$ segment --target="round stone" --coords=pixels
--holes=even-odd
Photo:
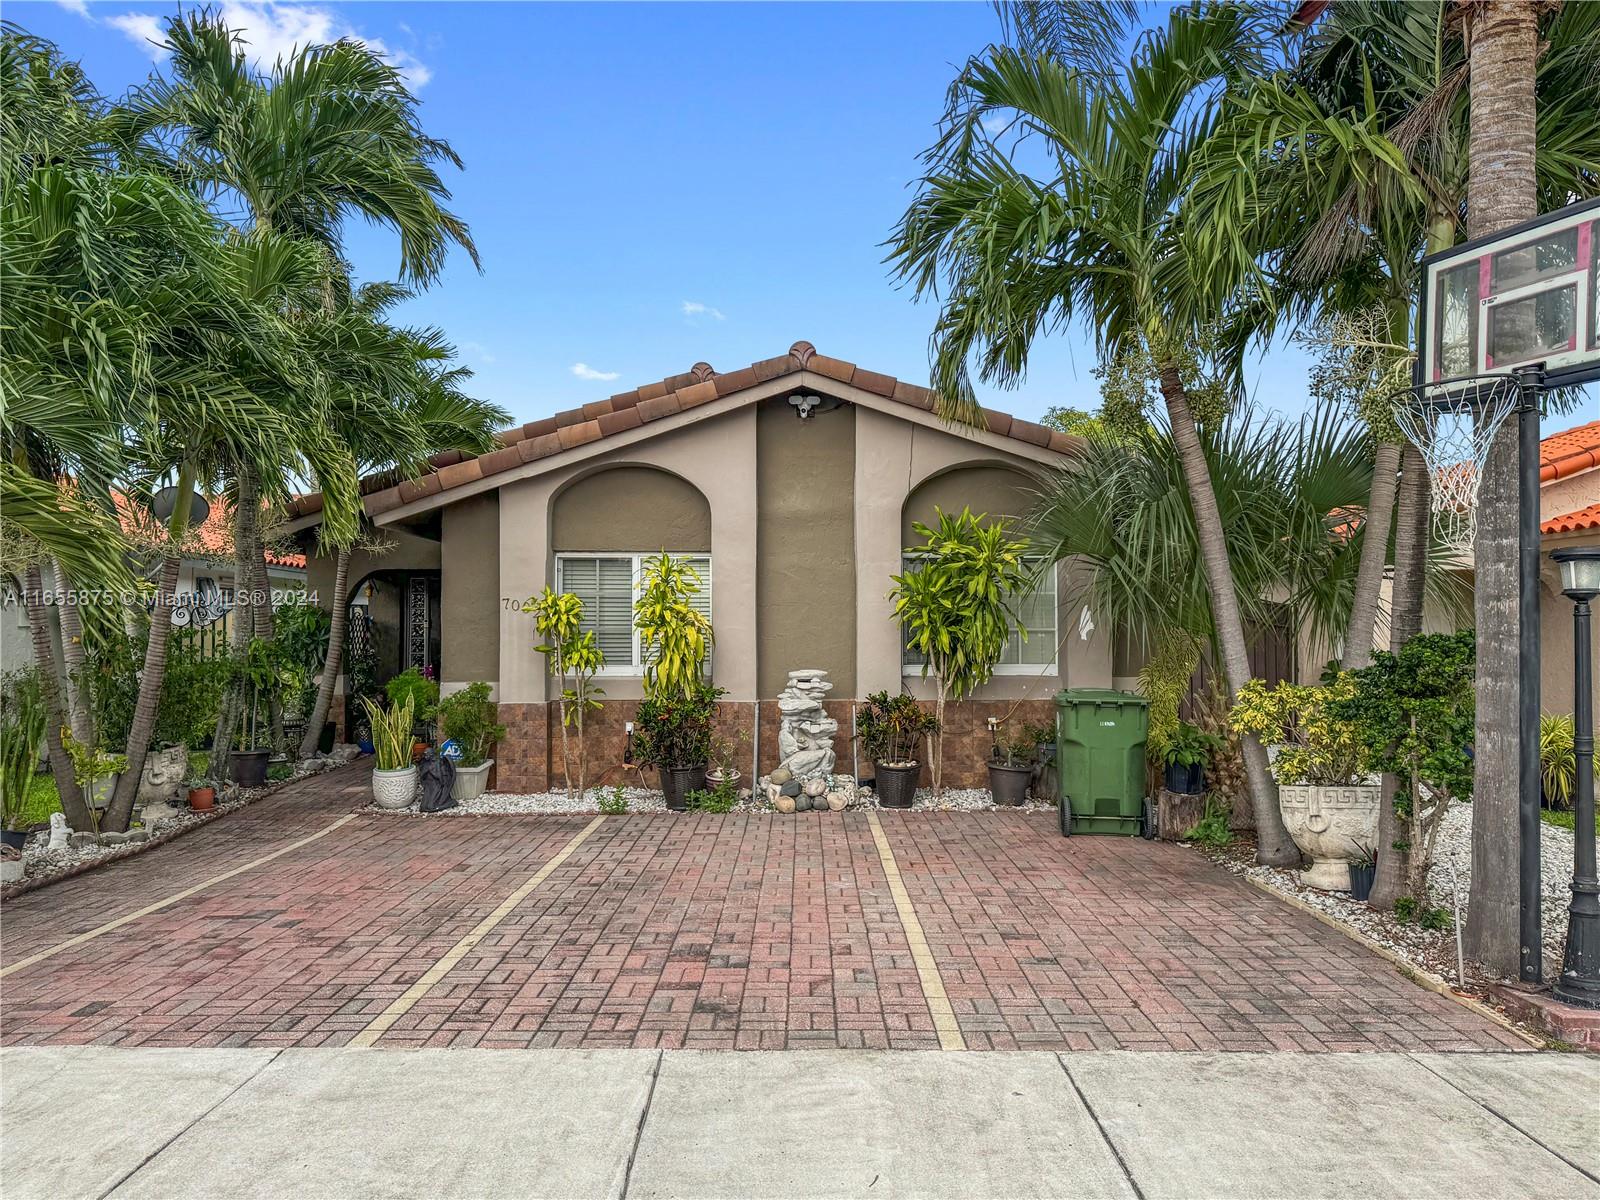
[[[780,786],[780,790],[784,795],[793,796],[799,796],[802,791],[801,782],[791,779]]]
[[[796,808],[796,802],[793,797],[785,796],[780,794],[773,802],[775,808],[777,812],[785,814],[791,814],[795,812]]]
[[[837,792],[829,792],[826,798],[829,809],[834,812],[841,812],[846,806],[847,800],[843,793]]]
[[[778,767],[772,771],[768,778],[769,783],[780,786],[789,782],[793,778],[791,773],[786,767]]]
[[[801,812],[810,811],[813,807],[811,798],[803,795],[794,798],[794,804],[796,812]]]
[[[814,798],[824,795],[827,789],[825,781],[821,779],[812,779],[805,784],[805,792],[808,797]]]

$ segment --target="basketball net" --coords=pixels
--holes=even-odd
[[[1519,388],[1515,378],[1495,375],[1453,396],[1443,396],[1427,385],[1402,392],[1394,404],[1395,420],[1403,435],[1419,449],[1431,474],[1430,506],[1434,530],[1442,543],[1459,554],[1470,554],[1475,534],[1477,504],[1483,469],[1495,437],[1502,424],[1517,407]]]

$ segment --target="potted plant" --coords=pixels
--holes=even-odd
[[[270,728],[263,732],[261,718],[261,702],[263,693],[270,693],[276,685],[279,671],[278,655],[274,644],[258,638],[251,641],[244,657],[235,667],[246,687],[250,700],[248,708],[240,715],[243,726],[239,747],[231,751],[229,757],[229,777],[240,786],[247,788],[265,787],[271,754]]]
[[[1279,787],[1279,804],[1288,832],[1299,848],[1312,858],[1312,867],[1300,876],[1305,885],[1330,892],[1350,890],[1349,864],[1357,858],[1360,846],[1377,843],[1381,788],[1372,777],[1371,755],[1353,720],[1340,712],[1339,704],[1355,695],[1355,683],[1350,672],[1330,672],[1319,687],[1282,683],[1272,687],[1253,679],[1240,690],[1229,720],[1237,733],[1259,736],[1266,745],[1277,746],[1271,769]]]
[[[705,789],[707,767],[710,759],[717,699],[723,691],[703,682],[691,685],[689,693],[644,698],[636,712],[633,747],[636,761],[642,767],[656,767],[667,806],[672,811],[686,811],[688,793]]]
[[[1026,639],[1026,630],[1017,619],[1015,598],[1026,592],[1030,572],[1024,560],[1027,542],[1011,539],[1003,521],[986,524],[965,507],[957,517],[936,510],[937,526],[913,525],[926,544],[906,551],[915,564],[896,577],[889,597],[909,647],[921,657],[923,677],[933,675],[936,688],[934,717],[941,730],[946,699],[962,700],[988,681],[1013,632]],[[942,785],[942,738],[935,732],[932,746],[931,781],[937,795]]]
[[[534,616],[536,633],[545,640],[534,648],[547,659],[560,691],[561,742],[564,780],[570,799],[583,796],[585,789],[586,760],[584,730],[586,714],[600,708],[604,691],[594,683],[594,677],[604,665],[604,655],[598,644],[594,630],[581,629],[584,613],[581,599],[573,593],[556,593],[548,585],[541,594],[523,603],[522,611]],[[573,772],[573,741],[576,745],[577,772]]]
[[[875,785],[880,805],[891,808],[911,809],[921,769],[918,747],[923,738],[938,731],[937,717],[924,711],[914,698],[903,693],[891,697],[885,690],[868,696],[857,711],[856,728],[866,758],[873,763]]]
[[[1369,897],[1376,878],[1376,855],[1372,846],[1358,844],[1358,854],[1349,866],[1350,886],[1351,899],[1365,903]]]
[[[390,703],[391,709],[409,699],[414,717],[414,727],[410,732],[412,739],[411,751],[413,761],[419,758],[431,738],[431,728],[439,702],[439,685],[433,676],[431,668],[423,669],[412,667],[390,679],[385,686],[385,693]],[[376,730],[372,731],[376,742]]]
[[[1019,806],[1025,802],[1034,774],[1039,752],[1038,745],[1033,729],[1024,729],[1014,737],[1005,737],[998,728],[991,728],[992,746],[988,767],[989,787],[996,805]]]
[[[368,698],[362,698],[373,739],[377,761],[372,780],[373,801],[379,808],[402,809],[410,806],[415,796],[418,772],[411,755],[412,731],[415,721],[412,696],[408,695],[386,710]]]
[[[736,790],[743,774],[734,765],[736,756],[749,741],[749,735],[740,728],[731,739],[714,733],[710,745],[710,767],[706,773],[707,784],[714,790],[724,786]]]
[[[1194,795],[1204,791],[1205,772],[1213,756],[1223,750],[1224,744],[1221,738],[1196,726],[1180,720],[1176,731],[1168,737],[1161,752],[1166,790],[1176,794]]]
[[[215,788],[203,780],[195,780],[190,783],[187,794],[187,798],[191,809],[196,812],[207,812],[213,810],[215,802]]]
[[[497,706],[490,698],[490,684],[479,681],[440,700],[438,708],[444,734],[458,748],[452,798],[458,801],[476,798],[484,792],[489,771],[494,762],[487,752],[506,733],[505,726],[497,724]]]
[[[27,832],[23,825],[28,809],[28,801],[39,757],[39,748],[45,732],[46,710],[35,681],[32,686],[18,686],[15,698],[0,711],[0,828],[0,842],[20,852],[26,843]]]

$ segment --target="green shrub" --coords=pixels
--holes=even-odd
[[[1215,848],[1225,847],[1232,842],[1233,836],[1230,826],[1231,806],[1227,801],[1211,795],[1207,800],[1204,814],[1199,822],[1184,836],[1184,840]]]
[[[19,677],[9,690],[0,718],[0,824],[9,831],[24,828],[46,723],[46,710],[37,678],[30,673],[19,673]]]
[[[419,723],[431,721],[436,713],[439,701],[439,684],[414,666],[391,678],[385,686],[385,693],[392,706],[399,705],[409,701],[414,720]]]
[[[920,744],[924,735],[938,731],[938,721],[932,714],[925,712],[912,696],[902,693],[891,697],[885,690],[867,696],[858,708],[856,718],[856,733],[862,744],[862,752],[868,762],[887,764],[920,761]]]
[[[694,768],[708,764],[710,757],[717,698],[724,694],[722,690],[702,682],[689,685],[688,694],[645,698],[640,704],[635,716],[634,753],[637,765],[662,769]]]
[[[619,785],[614,787],[607,793],[602,795],[598,802],[598,812],[603,815],[625,815],[630,809],[624,788]]]
[[[689,810],[716,813],[725,813],[731,811],[737,804],[739,799],[737,790],[731,782],[724,780],[711,789],[689,791],[686,797],[686,805]]]
[[[486,760],[490,747],[506,735],[505,727],[497,723],[497,706],[490,698],[490,684],[479,681],[439,701],[438,710],[443,726],[443,735],[457,742],[461,751],[459,766],[476,767]]]

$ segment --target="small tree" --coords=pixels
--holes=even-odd
[[[692,697],[703,682],[705,662],[715,639],[710,621],[692,605],[692,599],[701,589],[701,577],[689,563],[663,552],[646,560],[642,567],[641,591],[635,606],[634,625],[640,636],[640,649],[645,663],[645,691],[650,698],[663,699],[673,696]]]
[[[1398,853],[1406,864],[1406,890],[1420,911],[1427,907],[1426,883],[1440,826],[1451,801],[1472,796],[1474,763],[1468,749],[1473,740],[1475,716],[1475,634],[1470,630],[1452,634],[1429,634],[1412,637],[1397,653],[1376,652],[1371,666],[1347,674],[1354,684],[1349,694],[1329,701],[1328,712],[1334,719],[1348,721],[1367,752],[1372,768],[1395,775],[1398,781],[1393,800],[1401,837],[1378,853]]]
[[[584,717],[587,712],[599,709],[604,691],[594,684],[594,677],[604,664],[604,657],[593,630],[582,630],[583,604],[573,593],[557,593],[547,585],[542,593],[524,603],[521,610],[534,616],[536,632],[545,641],[534,648],[546,657],[559,687],[564,780],[570,797],[576,799],[584,795],[586,760],[584,741]],[[577,746],[578,763],[575,788],[568,729],[573,731]]]
[[[922,676],[934,675],[937,687],[935,718],[940,729],[932,735],[932,781],[936,795],[941,789],[944,710],[947,698],[963,699],[988,681],[1011,633],[1020,628],[1014,609],[1015,599],[1029,581],[1023,558],[1028,543],[1010,538],[1002,521],[987,525],[965,507],[958,516],[936,510],[937,526],[913,525],[926,544],[906,551],[916,559],[915,566],[895,578],[890,597],[910,647],[923,655]]]

